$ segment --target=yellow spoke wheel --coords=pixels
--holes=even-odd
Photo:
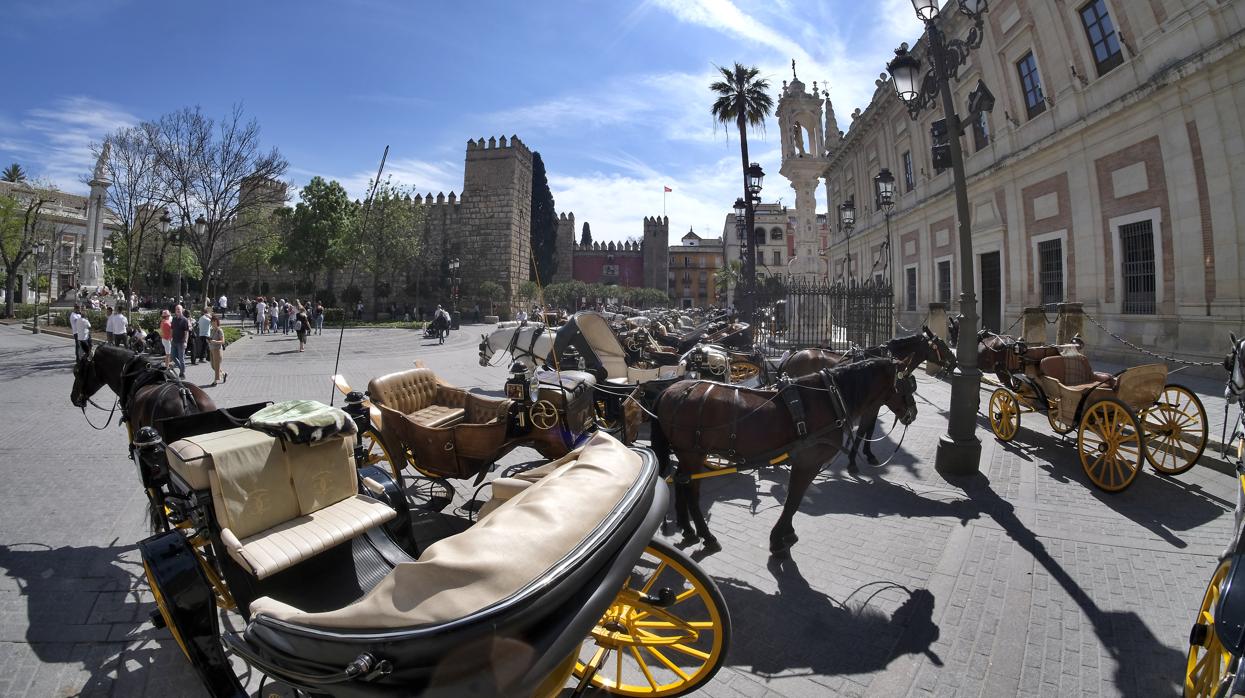
[[[1231,662],[1232,655],[1226,651],[1216,634],[1214,625],[1223,583],[1232,567],[1226,559],[1219,564],[1208,585],[1191,632],[1184,685],[1184,698],[1197,698],[1214,696]]]
[[[394,458],[377,432],[376,433],[373,427],[363,433],[361,437],[364,455],[363,462],[358,465],[364,466],[371,465],[387,469],[401,489],[404,483],[400,473],[401,467],[400,461]]]
[[[1121,491],[1130,485],[1141,468],[1144,447],[1139,422],[1135,414],[1124,403],[1113,397],[1106,397],[1085,408],[1080,424],[1077,442],[1083,468],[1094,485],[1106,491],[1115,492]]]
[[[759,375],[760,371],[760,367],[754,363],[747,361],[732,361],[730,371],[730,379],[732,383],[737,383],[752,379]]]
[[[631,577],[585,642],[575,669],[575,675],[582,678],[590,663],[598,666],[590,681],[597,688],[616,695],[658,697],[683,695],[701,687],[716,674],[724,660],[731,633],[730,620],[725,601],[714,581],[680,552],[661,540],[653,540],[631,573]]]
[[[1167,475],[1177,475],[1187,471],[1195,465],[1206,448],[1208,433],[1208,421],[1205,409],[1199,398],[1189,389],[1177,384],[1168,384],[1155,403],[1141,412],[1140,416],[1146,439],[1146,459],[1157,472]]]
[[[989,419],[992,430],[998,439],[1005,442],[1010,442],[1017,433],[1020,421],[1020,406],[1014,394],[1006,388],[998,388],[992,393],[989,403]]]

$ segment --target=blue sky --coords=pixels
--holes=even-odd
[[[893,47],[921,33],[908,0],[564,0],[560,2],[429,2],[409,0],[149,2],[138,0],[5,0],[0,11],[0,43],[11,58],[0,106],[0,167],[19,161],[31,174],[78,193],[93,162],[88,146],[115,128],[194,104],[219,117],[238,102],[261,122],[265,144],[278,147],[291,162],[290,177],[298,187],[315,175],[341,180],[352,194],[360,197],[385,145],[391,146],[388,173],[423,192],[460,191],[466,139],[514,134],[543,155],[558,210],[590,222],[596,240],[640,236],[643,216],[661,214],[663,185],[674,240],[690,228],[716,236],[740,185],[737,135],[714,125],[709,113],[714,66],[738,61],[759,66],[777,92],[795,57],[802,81],[829,82],[840,127],[846,130],[853,109],[866,107]],[[793,202],[795,194],[778,174],[778,129],[774,123],[750,138],[751,155],[767,169],[765,199]]]

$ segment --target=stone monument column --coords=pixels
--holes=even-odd
[[[87,204],[86,234],[83,240],[83,249],[79,262],[78,276],[80,289],[94,290],[104,284],[103,272],[104,212],[107,188],[112,184],[107,178],[105,167],[110,154],[111,145],[106,140],[94,170],[93,177],[89,184],[91,188]]]

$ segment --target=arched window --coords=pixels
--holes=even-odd
[[[754,233],[755,231],[755,236],[756,244],[766,244],[766,233],[765,229],[761,227],[756,227]]]
[[[773,227],[770,231],[770,239],[776,241],[780,241],[784,239],[784,232],[782,228],[778,227]]]

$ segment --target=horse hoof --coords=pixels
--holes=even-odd
[[[685,547],[694,545],[700,541],[699,535],[684,533],[683,537],[678,545]]]
[[[670,537],[674,535],[678,530],[676,523],[671,521],[663,521],[661,525],[661,532],[663,536]]]
[[[867,462],[871,465],[877,466],[879,463],[878,459],[871,453],[867,453],[865,454]]]
[[[855,475],[859,474],[859,469],[854,462],[849,462],[847,468],[847,472],[850,474]]]
[[[722,547],[717,538],[713,537],[704,539],[704,543],[701,550],[706,554],[717,552],[722,550]]]

